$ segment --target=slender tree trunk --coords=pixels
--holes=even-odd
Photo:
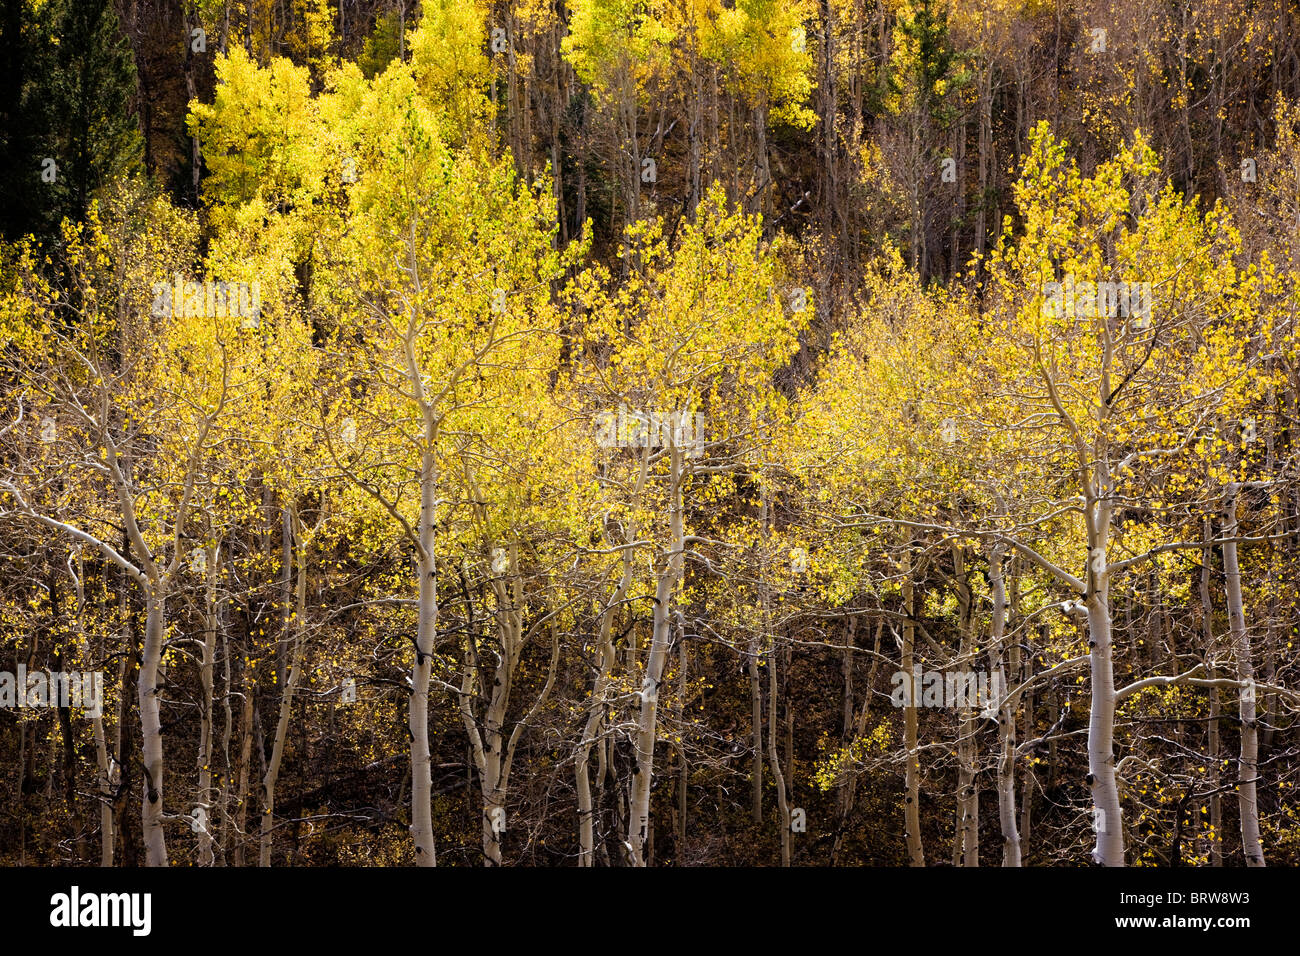
[[[599,642],[597,669],[582,738],[577,749],[575,763],[575,775],[579,816],[579,867],[590,867],[594,865],[594,808],[589,771],[590,755],[594,745],[599,747],[597,780],[603,780],[605,767],[605,746],[600,734],[606,716],[607,706],[606,698],[617,656],[613,643],[613,624],[615,615],[620,609],[633,578],[634,565],[631,550],[625,547],[622,554],[622,576],[600,619],[598,632]],[[627,544],[635,539],[635,528],[627,535]]]
[[[1094,823],[1098,835],[1092,858],[1104,866],[1125,866],[1122,823],[1115,771],[1116,767],[1113,738],[1116,701],[1112,657],[1112,627],[1108,591],[1108,571],[1106,565],[1106,539],[1109,522],[1108,509],[1089,501],[1090,509],[1103,512],[1093,531],[1086,603],[1090,648],[1091,682],[1091,703],[1088,742],[1089,773],[1088,778],[1095,808]]]
[[[409,715],[409,727],[411,735],[412,799],[411,826],[417,866],[435,866],[436,860],[433,838],[431,754],[429,736],[429,688],[432,666],[432,655],[438,615],[435,558],[436,534],[436,466],[434,452],[436,429],[431,419],[431,413],[426,410],[426,430],[420,477],[421,500],[418,561],[418,621]]]
[[[916,694],[910,693],[904,708],[904,745],[906,758],[905,779],[905,833],[911,866],[923,867],[925,863],[919,820],[919,787],[918,722]],[[909,553],[905,558],[902,570],[902,595],[905,618],[903,630],[902,669],[909,679],[914,675],[915,600],[911,557]]]
[[[762,703],[762,691],[759,672],[760,638],[756,636],[750,641],[747,664],[750,687],[751,713],[751,747],[753,756],[751,770],[751,817],[754,823],[761,824],[762,819],[763,763]]]
[[[97,771],[96,786],[99,807],[101,847],[100,867],[109,867],[113,866],[115,832],[112,800],[115,780],[108,748],[103,715],[103,705],[107,695],[105,688],[100,697],[100,714],[90,718],[95,742]],[[78,550],[74,577],[75,593],[74,624],[76,637],[82,661],[90,660],[90,650],[85,628],[85,606],[84,563]]]
[[[114,805],[115,831],[121,838],[121,865],[130,868],[140,866],[142,830],[130,823],[129,795],[134,791],[134,769],[140,765],[135,748],[137,738],[133,730],[137,716],[131,713],[133,699],[138,702],[138,695],[127,694],[127,688],[139,681],[141,643],[138,634],[138,619],[134,613],[130,580],[124,572],[120,578],[119,610],[122,623],[122,638],[127,651],[120,668],[118,685],[122,690],[114,733],[116,744],[117,763],[119,778]]]
[[[768,656],[769,700],[769,731],[768,736],[769,756],[778,802],[779,817],[781,822],[781,865],[788,868],[791,864],[791,818],[784,776],[779,757],[775,723],[777,719],[778,681],[777,669],[778,656],[774,643]]]
[[[214,862],[212,829],[218,824],[213,814],[212,783],[212,770],[214,719],[214,665],[217,627],[217,548],[214,543],[205,549],[205,616],[204,639],[200,669],[200,740],[197,759],[199,775],[198,806],[203,812],[203,824],[198,831],[198,859],[201,866],[212,866]]]
[[[1238,527],[1236,514],[1238,486],[1234,484],[1227,489],[1224,507],[1223,558],[1230,631],[1237,658],[1237,679],[1243,683],[1239,699],[1239,709],[1241,726],[1238,777],[1239,814],[1243,850],[1247,867],[1264,867],[1265,863],[1260,836],[1256,784],[1258,777],[1258,730],[1251,642],[1245,625],[1241,581],[1236,542]]]
[[[853,676],[856,641],[857,615],[849,614],[846,641],[841,658],[841,672],[843,683],[840,752],[847,752],[853,743],[854,717],[854,691]],[[842,773],[837,783],[837,820],[829,865],[834,866],[838,858],[849,813],[851,809],[853,773]]]
[[[187,102],[194,102],[197,98],[197,87],[194,74],[194,58],[192,46],[193,40],[191,34],[193,28],[188,13],[189,4],[183,5],[184,44],[184,78],[188,97]],[[193,199],[197,203],[200,197],[201,163],[201,150],[198,136],[190,136],[190,150],[191,172]]]
[[[234,843],[233,866],[240,867],[245,866],[245,845],[248,832],[247,825],[248,795],[250,790],[251,762],[254,710],[254,682],[246,664],[243,671],[243,687],[240,729],[240,746],[237,761],[236,808],[233,839]]]
[[[282,765],[296,687],[301,675],[304,647],[304,619],[306,611],[306,582],[305,549],[297,516],[292,509],[288,509],[285,526],[291,542],[297,537],[297,585],[292,614],[286,606],[286,618],[290,619],[292,657],[282,690],[279,712],[271,756],[262,782],[262,810],[259,855],[259,867],[271,866],[276,786]],[[291,548],[287,556],[294,555]]]
[[[978,78],[979,95],[978,181],[979,185],[979,195],[975,226],[975,251],[982,256],[985,250],[987,227],[987,208],[990,197],[988,188],[989,174],[992,163],[993,135],[992,109],[993,105],[992,87],[995,68],[990,55]]]
[[[604,753],[603,742],[599,738],[607,706],[605,700],[611,672],[616,654],[609,636],[611,628],[606,622],[601,623],[601,642],[592,695],[582,737],[575,755],[575,777],[579,823],[579,867],[590,867],[594,865],[594,809],[589,768],[592,747],[599,743],[602,757]],[[613,613],[613,604],[604,613],[607,620]]]
[[[164,765],[159,694],[159,666],[161,659],[164,634],[164,613],[165,597],[159,592],[156,582],[148,589],[146,627],[143,656],[137,683],[137,695],[141,718],[143,775],[141,810],[142,831],[147,867],[164,867],[169,865],[163,826]]]
[[[1222,800],[1218,791],[1220,776],[1219,754],[1220,750],[1220,707],[1219,688],[1211,687],[1209,697],[1210,710],[1208,726],[1208,743],[1209,766],[1207,774],[1207,786],[1210,790],[1210,866],[1222,867]],[[1201,552],[1200,595],[1205,658],[1213,660],[1215,647],[1212,622],[1213,609],[1210,586],[1212,553],[1210,544],[1212,527],[1207,517],[1204,523],[1204,545]],[[1207,669],[1207,678],[1213,680],[1217,677],[1214,667]]]
[[[639,718],[636,733],[636,763],[629,802],[628,840],[629,861],[637,867],[646,865],[643,848],[648,837],[650,822],[650,802],[657,715],[658,693],[671,641],[671,604],[676,584],[682,573],[684,541],[684,518],[682,500],[683,452],[674,445],[670,449],[671,486],[670,490],[670,549],[662,555],[657,577],[651,644],[639,697]]]
[[[781,832],[781,865],[789,868],[791,861],[791,817],[785,779],[778,752],[779,700],[778,663],[780,659],[772,620],[769,583],[771,551],[770,543],[771,529],[771,505],[768,490],[764,484],[760,519],[764,535],[764,551],[762,579],[760,583],[764,634],[768,648],[767,659],[768,681],[768,755],[776,791]]]
[[[579,819],[579,853],[578,866],[591,868],[594,864],[594,810],[589,771],[590,744],[583,742],[576,755],[575,778]]]
[[[78,763],[71,718],[71,708],[62,704],[58,699],[57,693],[50,692],[49,704],[56,709],[57,718],[63,750],[61,761],[64,790],[63,797],[71,827],[77,835],[72,848],[75,860],[84,860],[86,827],[81,822],[77,797],[77,775]],[[60,632],[66,628],[75,633],[75,613],[70,626],[66,620],[58,584],[58,577],[54,562],[49,561],[47,589],[49,596],[51,619],[50,637],[52,645],[56,648],[61,647]],[[66,670],[66,661],[72,656],[57,648],[54,654],[54,668],[60,672]]]
[[[1021,784],[1021,807],[1019,831],[1021,846],[1022,859],[1032,832],[1032,817],[1036,776],[1026,760],[1023,764]],[[1024,732],[1026,741],[1032,737],[1035,726],[1035,710],[1036,702],[1032,689],[1028,689],[1024,696]],[[1021,680],[1027,680],[1033,674],[1033,655],[1031,647],[1022,662]]]
[[[977,750],[975,714],[968,701],[956,701],[958,713],[956,820],[953,853],[953,866],[978,867],[978,795],[976,771]],[[959,660],[971,661],[975,622],[973,598],[967,579],[967,553],[964,547],[953,545],[954,569],[960,626]],[[969,663],[963,663],[963,668],[969,668]]]
[[[855,724],[849,728],[845,747],[851,747],[853,743],[864,736],[870,713],[872,689],[875,685],[877,673],[881,657],[880,651],[885,619],[881,617],[877,622],[874,637],[872,656],[865,691]],[[848,819],[855,805],[857,774],[849,773],[846,778],[843,788],[839,822],[831,854],[831,865],[834,866],[839,858]]]
[[[680,863],[687,836],[689,765],[684,744],[679,742],[677,749],[677,757],[679,766],[677,814],[678,818],[676,859]],[[683,623],[679,618],[678,626],[679,656],[678,689],[676,715],[678,726],[684,726],[689,658]]]
[[[217,866],[227,866],[227,848],[230,842],[230,794],[233,768],[230,757],[230,745],[234,730],[234,723],[231,703],[233,688],[229,637],[219,610],[217,623],[221,639],[221,648],[223,664],[223,687],[222,700],[223,723],[220,746],[223,761],[219,791],[218,836],[216,842]]]
[[[483,799],[482,834],[484,861],[484,866],[499,867],[502,863],[502,836],[505,825],[505,794],[498,788],[486,789]]]
[[[997,707],[999,754],[997,769],[997,786],[1000,826],[1003,839],[1003,867],[1021,867],[1020,835],[1017,827],[1015,789],[1015,709],[1015,700],[1009,695],[1005,661],[1006,592],[1002,564],[1003,553],[999,547],[990,548],[988,559],[990,588],[992,601],[991,636],[989,652],[990,666],[990,706]],[[1017,658],[1012,661],[1011,674],[1019,674],[1019,662]],[[997,698],[1004,695],[1006,699],[999,702]]]
[[[101,838],[101,848],[100,867],[112,867],[114,862],[115,829],[112,798],[115,782],[111,761],[107,749],[105,729],[102,717],[93,718],[93,728],[96,746],[97,770],[97,785],[99,792]]]
[[[503,732],[519,659],[526,639],[522,612],[523,598],[522,581],[518,573],[518,548],[513,544],[510,549],[508,580],[493,578],[492,587],[497,599],[497,629],[501,652],[489,692],[486,675],[481,669],[478,656],[470,647],[460,697],[460,710],[470,743],[472,758],[479,773],[482,811],[483,862],[485,866],[500,866],[502,862],[502,839],[506,824],[506,803],[513,752],[528,719],[518,722],[507,740]],[[471,702],[476,677],[482,693],[490,697],[481,728]],[[549,679],[532,711],[543,701],[551,685]]]

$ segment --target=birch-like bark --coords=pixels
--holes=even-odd
[[[1031,766],[1026,760],[1022,765],[1020,822],[1019,829],[1022,857],[1032,834],[1034,791],[1037,778]],[[1023,695],[1024,722],[1023,726],[1025,739],[1031,739],[1035,726],[1036,698],[1032,687],[1026,690]],[[1033,667],[1033,654],[1031,646],[1022,660],[1019,681],[1023,682],[1032,677]]]
[[[781,866],[787,867],[791,866],[791,818],[784,776],[778,754],[777,736],[774,725],[777,717],[778,683],[777,666],[778,656],[773,640],[767,663],[769,672],[769,731],[768,735],[769,755],[777,795],[781,826]]]
[[[1248,631],[1245,626],[1243,600],[1236,542],[1238,527],[1236,512],[1239,486],[1230,483],[1225,497],[1222,547],[1230,632],[1237,659],[1237,679],[1243,683],[1238,699],[1241,728],[1238,770],[1238,802],[1243,851],[1247,867],[1265,867],[1265,861],[1260,837],[1257,796],[1258,764],[1258,731],[1252,649]]]
[[[969,703],[958,702],[958,711],[956,821],[953,852],[953,866],[978,867],[978,794],[975,764],[977,758],[975,713]],[[973,598],[966,574],[967,550],[955,543],[952,548],[954,559],[954,579],[957,595],[960,636],[959,659],[965,662],[971,658],[975,616]]]
[[[1107,553],[1115,490],[1108,461],[1110,417],[1115,394],[1112,389],[1111,370],[1114,359],[1114,346],[1107,322],[1100,322],[1102,357],[1100,375],[1097,380],[1096,428],[1091,446],[1086,440],[1080,426],[1064,405],[1055,380],[1036,343],[1035,358],[1051,404],[1072,445],[1076,458],[1077,476],[1088,543],[1087,572],[1080,580],[1025,547],[1018,547],[1019,552],[1050,571],[1074,592],[1082,594],[1089,632],[1091,697],[1088,742],[1089,771],[1086,781],[1093,795],[1093,824],[1097,837],[1091,858],[1104,866],[1124,866],[1124,844],[1117,783],[1113,734],[1116,702],[1112,654],[1112,622],[1109,595],[1110,568]],[[1080,613],[1076,601],[1067,603],[1071,616]]]
[[[641,502],[648,479],[649,449],[643,451],[633,498],[636,507],[631,508],[621,551],[621,573],[619,581],[599,620],[597,666],[587,717],[575,757],[575,774],[579,820],[579,867],[594,866],[594,807],[589,769],[591,750],[596,746],[598,761],[596,777],[602,789],[608,765],[606,740],[601,735],[608,711],[608,695],[618,657],[613,640],[614,617],[622,607],[632,583],[634,574],[633,549],[638,536],[638,526],[633,518]]]
[[[227,850],[230,840],[230,793],[232,778],[232,765],[230,755],[230,746],[234,728],[233,714],[231,705],[232,691],[232,674],[229,638],[225,628],[221,627],[222,617],[218,614],[218,627],[221,637],[223,668],[223,691],[221,696],[223,719],[220,747],[223,762],[218,795],[218,807],[216,849],[218,866],[227,866]]]
[[[96,783],[99,808],[101,845],[100,867],[109,867],[113,866],[115,833],[112,797],[117,782],[112,761],[109,754],[102,710],[106,693],[101,692],[99,715],[90,717],[95,742],[97,770]],[[86,634],[84,613],[85,605],[84,570],[82,552],[77,549],[75,569],[70,555],[68,563],[75,590],[74,622],[76,639],[82,660],[89,660],[90,649]]]
[[[140,585],[145,597],[146,621],[143,652],[136,687],[140,710],[142,749],[141,827],[147,866],[168,866],[163,821],[163,754],[159,697],[161,679],[159,673],[164,637],[166,596],[179,561],[179,548],[194,477],[192,460],[174,529],[174,558],[165,570],[159,567],[136,522],[135,503],[112,438],[105,429],[100,435],[107,447],[105,461],[115,487],[128,541],[139,557],[141,566],[136,566],[109,544],[77,528],[39,513],[29,505],[19,489],[6,481],[3,487],[14,497],[23,513],[45,525],[98,550]]]
[[[426,431],[421,457],[420,481],[421,501],[419,524],[419,547],[417,551],[418,585],[418,620],[414,663],[412,667],[409,724],[411,739],[411,830],[418,866],[436,866],[436,858],[433,840],[431,753],[429,738],[429,688],[438,612],[435,557],[436,535],[436,490],[437,474],[434,450],[437,427],[430,410],[425,407]]]
[[[768,755],[777,796],[781,836],[781,865],[788,868],[791,863],[791,819],[785,780],[778,752],[778,692],[779,688],[777,671],[779,659],[771,615],[769,578],[771,553],[770,543],[771,529],[771,507],[767,487],[763,488],[760,519],[764,535],[763,567],[760,581],[764,634],[767,645],[768,693]]]
[[[670,476],[670,546],[666,553],[661,554],[656,584],[651,643],[639,696],[638,726],[635,733],[636,763],[629,801],[627,849],[629,862],[638,868],[645,865],[644,849],[650,825],[650,801],[655,740],[657,736],[657,711],[658,695],[671,641],[671,604],[676,585],[682,574],[685,540],[682,495],[683,467],[683,451],[673,443],[669,446]]]
[[[516,572],[517,548],[511,547],[510,567],[513,579],[509,586],[496,580],[492,583],[498,599],[497,630],[501,648],[501,656],[491,689],[481,688],[489,700],[481,729],[472,707],[474,679],[485,677],[467,662],[460,700],[460,709],[470,742],[472,756],[479,776],[482,805],[481,821],[483,860],[484,866],[498,866],[502,863],[501,838],[505,823],[506,771],[503,726],[516,668],[523,644],[521,611],[522,597],[520,582]]]
[[[142,728],[142,756],[144,779],[141,804],[141,818],[147,866],[168,866],[163,823],[163,802],[164,766],[159,691],[159,668],[164,637],[164,599],[151,590],[146,599],[146,622],[144,648],[137,683],[137,697]]]
[[[908,694],[904,709],[905,787],[905,834],[911,866],[923,867],[925,863],[919,820],[919,775],[917,702],[914,694]],[[902,670],[907,675],[914,675],[915,601],[910,552],[904,559],[902,569],[902,595],[905,618],[903,629]]]
[[[625,550],[623,575],[611,601],[607,605],[599,624],[596,670],[587,716],[575,755],[575,777],[579,823],[579,867],[590,867],[594,866],[594,808],[589,767],[591,751],[598,742],[607,709],[606,699],[617,654],[612,641],[613,615],[621,603],[631,580],[632,567],[630,551]],[[604,748],[602,744],[599,752],[603,758]]]
[[[1216,867],[1222,867],[1222,799],[1218,792],[1220,776],[1219,754],[1220,750],[1220,706],[1219,688],[1211,687],[1209,695],[1208,756],[1207,786],[1211,792],[1210,801],[1210,864]],[[1199,584],[1205,657],[1213,661],[1215,646],[1212,623],[1213,606],[1211,596],[1211,522],[1207,516],[1204,523],[1204,545],[1201,552],[1201,568]],[[1207,667],[1207,677],[1212,680],[1218,676],[1213,665]]]
[[[989,701],[997,710],[999,753],[997,768],[997,787],[1000,827],[1003,840],[1003,867],[1021,867],[1020,835],[1017,825],[1015,790],[1015,720],[1016,702],[1014,696],[1008,695],[1005,699]],[[988,552],[989,579],[992,603],[991,630],[989,651],[991,695],[1002,696],[1008,686],[1004,647],[1007,599],[1002,563],[1004,550],[995,544]],[[1011,673],[1019,674],[1018,660],[1012,661]]]
[[[419,488],[420,492],[420,510],[416,535],[417,595],[417,625],[410,688],[408,726],[411,744],[411,830],[417,866],[436,866],[432,819],[432,773],[429,734],[429,690],[438,617],[436,550],[436,521],[438,474],[436,455],[441,421],[435,410],[436,397],[427,393],[423,371],[415,351],[420,321],[417,312],[411,311],[402,340],[404,370],[421,417]],[[408,247],[410,255],[408,271],[419,292],[419,273],[417,268],[413,224]]]
[[[1113,738],[1116,701],[1112,657],[1112,625],[1109,603],[1109,570],[1105,561],[1110,519],[1110,504],[1093,495],[1088,508],[1090,543],[1089,569],[1085,602],[1089,633],[1091,680],[1091,700],[1088,745],[1089,768],[1088,783],[1093,795],[1096,842],[1092,856],[1096,862],[1106,866],[1123,866],[1125,862]],[[1101,465],[1097,481],[1104,488],[1108,477]]]
[[[677,806],[678,825],[677,832],[677,851],[679,859],[685,845],[687,837],[689,768],[685,745],[679,741],[677,748],[678,771]],[[685,718],[689,657],[684,622],[679,613],[677,622],[679,648],[678,663],[678,688],[675,718],[679,726],[683,726]]]
[[[212,765],[214,732],[214,666],[217,628],[217,569],[218,549],[215,542],[210,542],[205,549],[205,600],[204,639],[200,669],[200,740],[197,757],[199,776],[198,807],[202,809],[205,823],[198,831],[198,858],[200,866],[211,866],[215,863],[212,829],[218,825],[213,813]]]
[[[301,674],[304,649],[304,619],[306,611],[306,579],[305,545],[299,520],[293,508],[286,511],[285,528],[291,543],[286,555],[291,558],[296,550],[297,582],[292,604],[287,606],[285,615],[288,619],[292,658],[288,665],[281,696],[277,724],[270,758],[262,781],[262,809],[258,867],[270,867],[272,858],[275,797],[291,715],[296,686]]]
[[[846,749],[866,734],[866,727],[870,713],[872,689],[875,685],[878,668],[882,657],[880,651],[885,619],[881,617],[877,622],[869,672],[861,706],[855,724],[846,727]],[[840,819],[831,851],[831,866],[835,865],[839,858],[848,819],[854,807],[858,777],[855,773],[847,773],[841,787]],[[851,679],[846,682],[845,692],[852,703],[852,684]],[[852,649],[856,644],[856,639],[851,636],[845,653],[852,653]],[[846,707],[847,716],[851,717],[851,707]],[[853,634],[853,623],[849,634]],[[851,622],[857,618],[855,614]]]
[[[251,761],[254,712],[254,688],[248,669],[245,665],[243,672],[243,687],[240,726],[240,742],[237,760],[235,806],[233,833],[233,865],[241,868],[245,863],[245,845],[248,832],[247,827],[248,796],[250,791]]]
[[[559,654],[559,643],[553,616],[548,616],[552,634],[552,650],[546,682],[524,718],[516,722],[507,738],[504,727],[520,659],[534,628],[525,630],[523,581],[519,571],[518,544],[512,543],[509,549],[509,565],[505,576],[493,576],[492,585],[497,601],[497,630],[502,652],[494,677],[485,714],[480,725],[472,706],[474,681],[484,684],[485,675],[477,663],[478,654],[468,653],[458,705],[469,740],[472,758],[479,775],[482,804],[482,841],[485,866],[499,866],[502,862],[502,840],[506,827],[506,804],[513,761],[519,742],[553,689]]]
[[[133,695],[126,691],[136,683],[140,658],[139,651],[141,641],[137,639],[137,615],[132,612],[132,602],[128,593],[128,576],[123,573],[119,579],[119,621],[122,646],[127,649],[119,664],[117,685],[120,689],[114,731],[114,745],[112,753],[116,756],[116,768],[119,779],[113,802],[114,830],[120,841],[119,855],[122,866],[138,868],[142,856],[140,845],[141,831],[128,823],[130,798],[134,791],[134,769],[139,763],[135,752],[136,735],[126,728],[138,722],[138,714],[134,714]]]

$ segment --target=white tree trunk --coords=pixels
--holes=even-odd
[[[958,703],[957,767],[956,818],[953,855],[953,866],[978,867],[978,780],[976,766],[978,756],[976,714],[969,703]],[[954,580],[957,594],[960,634],[959,657],[963,662],[971,659],[976,622],[973,598],[966,575],[967,549],[955,543],[952,548],[954,559]]]
[[[924,867],[925,861],[919,819],[919,775],[917,702],[914,694],[908,694],[904,712],[905,784],[905,834],[911,866]],[[905,557],[902,572],[902,593],[905,618],[903,629],[902,669],[909,677],[914,674],[914,619],[915,605],[910,554]]]
[[[240,746],[237,760],[236,807],[233,824],[233,864],[237,867],[243,866],[245,861],[245,842],[247,835],[247,818],[254,716],[254,683],[250,678],[248,666],[244,668],[240,731]]]
[[[1003,839],[1003,867],[1021,867],[1020,835],[1017,825],[1015,790],[1015,718],[1016,702],[1010,695],[997,708],[999,755],[997,767],[997,787],[1000,827]],[[1007,693],[1008,685],[1003,647],[1006,621],[1006,592],[1002,564],[1002,552],[999,547],[990,548],[988,559],[989,579],[992,602],[991,636],[989,650],[991,695]],[[991,699],[989,704],[997,706],[997,700]],[[1013,666],[1012,673],[1018,672],[1018,668]]]
[[[579,818],[579,867],[590,867],[594,866],[594,810],[589,769],[590,756],[593,746],[601,742],[599,754],[603,758],[604,748],[599,736],[604,723],[607,707],[606,697],[617,657],[612,638],[614,615],[621,607],[633,578],[633,564],[631,548],[625,547],[622,554],[622,572],[619,584],[606,606],[600,621],[597,669],[582,738],[579,742],[575,758],[575,777]],[[637,537],[634,526],[627,535],[626,543],[630,544]],[[604,769],[603,759],[599,762]]]
[[[431,756],[429,737],[429,688],[438,611],[437,600],[435,551],[436,541],[436,466],[434,454],[435,427],[430,420],[426,424],[425,446],[422,453],[420,478],[421,502],[419,524],[418,575],[418,620],[414,663],[412,667],[409,724],[411,739],[412,797],[411,828],[417,866],[436,866],[436,858],[433,838]]]
[[[1245,624],[1237,544],[1232,539],[1239,533],[1236,513],[1238,486],[1229,485],[1224,507],[1223,552],[1226,592],[1231,636],[1237,659],[1237,679],[1243,683],[1239,699],[1239,710],[1241,727],[1238,775],[1238,802],[1243,851],[1247,867],[1264,867],[1265,861],[1260,838],[1256,782],[1258,778],[1258,730],[1251,642]]]
[[[639,713],[636,734],[636,763],[629,802],[627,849],[630,863],[638,867],[646,865],[644,847],[649,834],[651,785],[657,728],[658,689],[661,683],[671,641],[671,603],[676,584],[682,573],[684,541],[684,519],[682,503],[683,454],[674,445],[671,449],[670,526],[670,549],[661,556],[662,563],[657,576],[651,645],[639,696]]]
[[[279,713],[271,757],[263,779],[262,810],[259,855],[259,867],[267,867],[271,865],[275,794],[282,763],[296,686],[301,674],[304,649],[304,618],[306,610],[306,573],[304,549],[300,538],[297,550],[297,586],[292,615],[286,610],[285,618],[293,618],[289,623],[291,634],[292,659],[289,663],[280,701]],[[300,531],[296,515],[290,509],[285,524],[286,532],[292,537],[298,535]],[[286,548],[287,555],[292,556],[293,548]]]
[[[214,705],[213,678],[217,623],[217,547],[213,544],[206,548],[205,615],[204,641],[200,669],[200,741],[198,751],[199,778],[198,805],[204,812],[205,824],[198,831],[198,858],[200,866],[213,866],[214,859],[212,830],[217,824],[212,811],[212,766],[214,723]]]
[[[781,865],[788,868],[791,864],[791,818],[784,776],[778,754],[776,727],[778,690],[777,659],[775,640],[773,640],[768,657],[769,681],[769,729],[768,733],[769,759],[776,789],[781,830]]]
[[[166,848],[163,821],[164,768],[160,704],[158,697],[159,668],[162,652],[164,625],[164,597],[152,586],[146,595],[147,609],[144,648],[137,683],[137,693],[143,737],[142,750],[143,770],[141,816],[147,867],[164,867],[169,865]]]
[[[1220,706],[1219,689],[1213,686],[1210,690],[1210,706],[1207,743],[1209,758],[1207,773],[1207,787],[1211,791],[1210,804],[1210,866],[1222,867],[1222,801],[1218,791],[1220,776],[1219,764],[1220,742]],[[1201,554],[1201,570],[1199,583],[1205,656],[1212,659],[1215,645],[1212,626],[1213,610],[1210,585],[1211,567],[1211,523],[1207,516],[1204,528],[1204,544]],[[1207,678],[1213,680],[1218,676],[1213,666],[1207,668]]]
[[[1096,842],[1092,856],[1097,863],[1113,867],[1125,866],[1122,824],[1115,769],[1113,734],[1116,703],[1112,657],[1112,625],[1108,596],[1108,573],[1105,562],[1105,535],[1094,538],[1094,547],[1091,551],[1086,605],[1090,645],[1091,703],[1088,743],[1089,770],[1088,781],[1093,796]]]

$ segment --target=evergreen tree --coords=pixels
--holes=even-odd
[[[31,232],[41,238],[55,237],[62,218],[82,219],[96,190],[110,179],[138,168],[142,143],[134,113],[136,86],[133,55],[110,0],[57,0],[36,7],[26,0],[6,0],[0,44],[9,66],[2,78],[3,101],[8,112],[0,145],[6,168],[15,172],[5,180],[0,228],[9,240]]]

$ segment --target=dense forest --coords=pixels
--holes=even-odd
[[[1300,103],[1300,9],[1281,0],[0,0],[0,864],[123,866],[1300,866]]]

